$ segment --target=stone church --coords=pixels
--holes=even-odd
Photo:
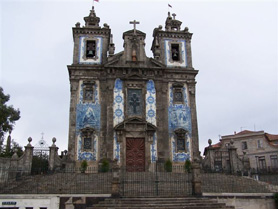
[[[81,26],[78,22],[73,29],[74,48],[72,64],[68,66],[71,96],[70,105],[70,115],[68,149],[68,156],[77,168],[82,160],[86,160],[90,167],[96,167],[104,159],[113,160],[117,159],[120,166],[130,170],[147,171],[157,162],[164,162],[169,159],[176,165],[183,165],[187,159],[192,160],[199,155],[198,134],[195,95],[195,76],[199,72],[192,67],[191,42],[192,33],[187,28],[181,29],[182,22],[176,19],[176,15],[168,13],[165,24],[165,29],[161,26],[154,29],[152,46],[153,58],[147,57],[145,51],[145,40],[146,34],[136,29],[136,21],[129,22],[132,29],[123,33],[123,51],[115,54],[115,48],[110,27],[105,23],[101,28],[99,24],[100,20],[93,7],[88,17],[84,17],[85,25]]]

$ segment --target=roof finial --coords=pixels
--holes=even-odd
[[[134,35],[136,35],[136,24],[140,24],[141,23],[135,20],[133,21],[129,21],[131,22],[129,23],[134,25]]]

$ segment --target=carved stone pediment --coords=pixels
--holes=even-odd
[[[178,129],[174,131],[177,136],[183,138],[184,138],[187,132],[186,130],[182,129]]]
[[[152,124],[147,122],[147,121],[137,117],[133,117],[126,120],[114,127],[114,130],[118,132],[119,131],[131,132],[134,131],[136,132],[141,131],[146,131],[150,132],[151,131],[155,132],[157,128],[153,125]]]
[[[128,75],[127,78],[127,79],[134,80],[139,80],[143,79],[143,76],[142,75],[134,74],[130,74],[132,75]]]
[[[95,132],[95,130],[93,128],[89,127],[84,127],[86,128],[81,129],[82,136],[85,137],[91,137]]]

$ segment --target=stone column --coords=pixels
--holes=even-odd
[[[201,182],[201,176],[200,171],[201,171],[200,167],[200,163],[198,159],[196,158],[195,158],[192,164],[192,194],[197,196],[201,196],[202,195]]]
[[[112,197],[120,197],[120,168],[118,164],[117,165],[117,160],[116,158],[113,162],[112,169],[112,173],[113,177],[112,182]]]
[[[208,166],[206,167],[210,169],[210,171],[211,171],[215,169],[214,166],[214,151],[212,145],[211,147],[212,141],[210,138],[208,141],[209,145],[210,146],[205,149],[207,149],[208,163],[209,164],[204,165],[205,167]]]
[[[56,143],[56,139],[55,136],[52,140],[53,143],[51,147],[49,147],[50,151],[49,156],[49,169],[50,171],[54,171],[55,167],[55,158],[57,154],[59,148],[57,146],[56,148],[55,141]]]
[[[159,81],[155,81],[156,89],[157,89],[156,93],[157,115],[157,157],[160,161],[164,162],[169,158],[171,151],[169,146],[169,142],[168,121],[168,84],[167,82]]]
[[[193,147],[192,159],[195,159],[195,157],[200,158],[199,149],[199,144],[198,129],[197,118],[196,103],[195,92],[195,88],[196,82],[194,81],[190,81],[192,82],[188,82],[188,86],[189,90],[191,115],[192,125],[192,149]]]
[[[230,146],[228,148],[229,155],[230,161],[231,173],[235,174],[237,171],[237,154],[236,150],[238,150],[234,147],[233,143],[235,142],[232,140],[230,142]]]
[[[186,40],[186,45],[187,59],[187,67],[192,68],[192,59],[191,44],[191,40],[189,39]]]
[[[103,92],[105,98],[106,104],[106,109],[102,108],[102,115],[106,117],[106,121],[104,118],[101,118],[104,125],[102,127],[104,128],[105,126],[106,133],[104,134],[105,136],[105,144],[104,144],[106,152],[106,157],[111,160],[113,160],[113,141],[114,136],[113,117],[113,105],[114,81],[116,80],[108,80],[106,85],[105,92]]]
[[[33,151],[34,147],[31,144],[32,139],[30,136],[28,139],[29,144],[28,142],[27,146],[25,146],[24,157],[25,158],[24,163],[24,169],[28,175],[29,174],[31,173],[32,163],[33,155]]]
[[[70,76],[70,85],[71,83],[70,90],[71,96],[70,101],[69,120],[68,145],[68,157],[69,161],[72,161],[72,165],[68,167],[70,167],[74,165],[74,163],[76,155],[76,130],[76,108],[78,95],[79,91],[78,92],[79,83],[77,80],[73,80],[72,76],[71,78]]]

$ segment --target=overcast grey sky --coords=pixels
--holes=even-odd
[[[232,134],[241,130],[261,130],[273,134],[278,134],[278,66],[277,1],[197,1],[170,1],[135,1],[131,0],[125,1],[100,0],[99,4],[95,2],[96,13],[100,18],[100,24],[107,23],[111,28],[116,46],[116,53],[123,50],[122,33],[133,28],[128,22],[135,19],[141,22],[137,28],[146,34],[146,52],[149,57],[153,56],[150,50],[152,38],[153,29],[159,25],[164,26],[168,10],[168,3],[172,5],[171,13],[177,13],[176,19],[183,21],[182,28],[189,27],[189,31],[193,33],[192,43],[193,67],[199,71],[197,78],[197,108],[199,131],[200,149],[202,153],[209,137],[216,143],[220,135]],[[38,0],[27,1],[23,0],[1,0],[0,5],[1,38],[0,47],[0,86],[4,87],[4,92],[11,95],[10,104],[21,110],[21,118],[16,125],[11,137],[24,146],[27,144],[27,137],[32,136],[34,146],[41,138],[41,133],[44,132],[44,138],[50,146],[51,140],[55,135],[60,151],[67,149],[70,92],[67,65],[71,65],[73,49],[72,28],[77,21],[84,25],[83,17],[88,15],[92,5],[92,0],[65,1],[59,0],[54,1]]]

